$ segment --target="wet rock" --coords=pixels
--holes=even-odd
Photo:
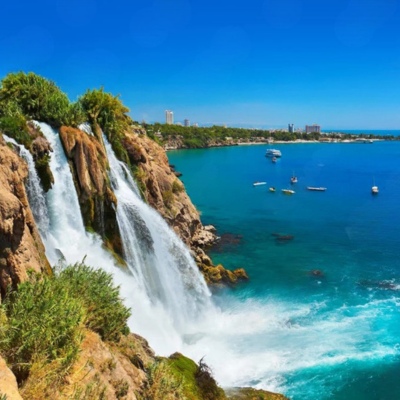
[[[34,221],[25,189],[24,183],[27,178],[28,171],[25,162],[7,146],[0,135],[0,287],[2,297],[6,293],[8,286],[14,287],[28,278],[28,268],[37,272],[51,272],[50,267],[46,257],[44,247]]]

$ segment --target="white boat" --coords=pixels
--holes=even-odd
[[[372,186],[371,190],[372,194],[378,194],[379,192],[378,186],[374,186],[376,185]]]
[[[253,186],[266,185],[267,182],[263,182],[257,181],[253,183]]]
[[[270,157],[281,157],[282,155],[280,150],[274,149],[267,149],[265,156]]]
[[[275,192],[276,191],[275,187],[270,187],[269,190],[271,192]]]
[[[296,176],[292,176],[290,180],[291,184],[297,183],[298,181]]]
[[[314,191],[325,191],[328,189],[325,187],[313,187],[309,186],[308,185],[307,190]]]
[[[295,193],[295,192],[294,190],[286,189],[282,189],[282,192],[287,195],[291,195]]]

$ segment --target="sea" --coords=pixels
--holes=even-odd
[[[294,400],[328,399],[375,400],[400,399],[400,141],[377,141],[373,143],[318,143],[274,144],[283,154],[275,164],[265,154],[268,145],[250,145],[216,148],[168,151],[168,159],[179,172],[191,199],[200,212],[203,225],[213,224],[221,238],[217,246],[208,251],[215,264],[221,263],[228,269],[245,268],[250,279],[232,288],[216,289],[213,295],[214,301],[227,317],[225,321],[215,321],[215,338],[205,343],[202,352],[222,386],[251,386],[279,392]],[[327,187],[323,192],[309,191],[306,186]],[[370,192],[374,184],[380,189],[376,196]],[[281,189],[293,189],[295,194],[285,195]],[[298,183],[289,183],[292,176],[297,176]],[[255,181],[266,182],[266,185],[253,186]],[[269,191],[269,187],[276,187],[276,192]]]

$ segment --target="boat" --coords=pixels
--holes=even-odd
[[[275,157],[276,156],[272,157],[272,162],[275,163],[277,162],[277,158]]]
[[[275,192],[276,191],[275,187],[270,187],[269,190],[271,192]]]
[[[296,176],[292,176],[290,180],[291,184],[297,183],[298,181]]]
[[[257,181],[253,183],[253,187],[254,186],[266,185],[267,182],[263,182]]]
[[[371,191],[372,194],[378,194],[379,192],[378,186],[374,186],[376,185],[372,186]]]
[[[314,191],[325,191],[328,189],[325,187],[313,187],[309,186],[308,185],[307,190]]]
[[[295,193],[295,192],[294,190],[286,189],[282,189],[282,192],[287,195],[291,195]]]
[[[265,156],[268,157],[281,157],[282,155],[280,150],[274,149],[267,149]]]

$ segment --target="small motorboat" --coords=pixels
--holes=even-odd
[[[282,192],[287,195],[291,195],[295,193],[295,192],[294,190],[286,189],[282,189]]]
[[[266,154],[264,154],[268,157],[281,157],[282,155],[281,151],[276,149],[267,149]]]
[[[307,189],[307,190],[314,191],[325,191],[328,189],[325,187],[312,187],[308,186]]]
[[[253,187],[254,186],[266,185],[267,182],[263,182],[257,181],[253,183]]]
[[[275,187],[270,187],[269,190],[271,192],[275,192],[276,191]]]
[[[379,192],[378,186],[374,186],[376,185],[372,186],[371,191],[372,194],[378,194]]]
[[[298,181],[296,176],[292,176],[290,180],[291,184],[297,183]]]

